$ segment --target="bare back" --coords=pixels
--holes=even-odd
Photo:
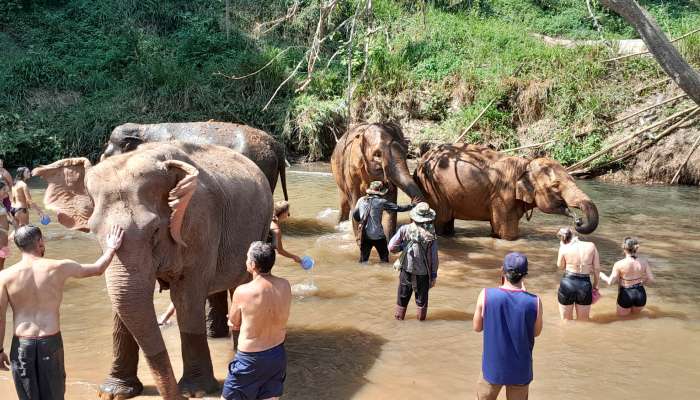
[[[284,342],[286,335],[286,325],[289,317],[291,302],[291,287],[287,280],[270,275],[259,275],[252,282],[239,286],[234,293],[234,301],[241,314],[241,320],[239,340],[239,350],[249,352],[257,352],[266,350]]]
[[[23,181],[17,181],[12,189],[12,197],[11,199],[12,207],[19,209],[19,208],[23,208],[27,209],[30,205],[30,200],[31,198],[28,192],[29,190],[27,184]]]
[[[15,336],[35,337],[52,335],[60,331],[60,322],[59,311],[62,300],[64,286],[67,276],[62,272],[62,267],[73,262],[38,258],[33,260],[21,261],[0,273],[0,284],[6,290],[10,305],[13,311],[14,332]]]
[[[626,287],[645,282],[654,279],[648,262],[646,259],[639,257],[637,258],[627,257],[616,262],[613,268],[613,272],[617,271],[620,286]]]
[[[598,252],[594,243],[582,241],[576,239],[567,244],[560,245],[558,264],[559,267],[565,267],[566,271],[579,274],[590,274],[600,269]]]

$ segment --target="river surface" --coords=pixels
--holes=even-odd
[[[490,238],[488,222],[458,222],[456,238],[440,238],[440,271],[436,287],[431,292],[427,322],[415,321],[415,304],[410,305],[405,322],[395,321],[393,315],[398,277],[390,266],[379,264],[374,253],[368,266],[357,264],[358,251],[347,224],[337,225],[338,192],[325,164],[293,167],[288,176],[292,220],[285,226],[285,247],[296,253],[311,255],[316,261],[312,279],[319,290],[306,291],[311,276],[287,258],[280,258],[273,272],[296,285],[287,341],[289,365],[285,399],[471,399],[480,370],[482,337],[471,330],[471,320],[479,289],[499,284],[501,257],[515,249],[526,253],[531,262],[526,287],[543,298],[544,329],[535,346],[531,399],[700,399],[700,271],[697,260],[700,249],[699,210],[700,188],[676,187],[615,186],[593,182],[580,182],[580,186],[592,197],[601,212],[600,227],[590,238],[599,246],[604,271],[609,272],[614,261],[622,256],[618,243],[627,235],[637,235],[641,242],[640,253],[651,258],[658,283],[648,288],[648,308],[635,320],[618,320],[615,316],[616,288],[602,288],[603,297],[592,309],[593,323],[560,322],[557,310],[556,291],[560,275],[555,266],[558,243],[553,233],[569,219],[535,212],[532,222],[521,221],[521,240],[510,242]],[[110,366],[112,317],[103,277],[68,282],[61,313],[67,375],[67,399],[93,399]],[[99,248],[89,234],[71,232],[52,222],[45,231],[48,241],[47,257],[92,262],[99,254]],[[233,354],[229,339],[209,340],[217,379],[223,379]],[[178,328],[172,324],[162,329],[177,377],[182,373]],[[152,378],[142,356],[138,375],[147,387],[143,397],[157,397]],[[0,371],[0,399],[16,399],[10,375]],[[155,294],[155,307],[160,314],[170,301],[167,292]],[[38,200],[44,192],[36,186],[33,195]],[[16,250],[7,265],[18,260]],[[399,223],[407,221],[407,214],[400,215]]]

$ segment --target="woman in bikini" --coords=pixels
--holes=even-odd
[[[270,236],[268,241],[276,250],[278,254],[291,259],[300,264],[302,259],[298,256],[284,249],[282,242],[282,234],[281,223],[290,217],[290,204],[286,201],[279,201],[275,203],[274,208],[273,217],[270,226]]]
[[[637,238],[627,237],[623,241],[622,247],[625,254],[625,258],[616,262],[609,277],[601,271],[599,277],[610,285],[619,282],[619,287],[617,301],[617,316],[623,316],[640,313],[646,304],[647,298],[644,284],[648,282],[654,283],[655,279],[650,266],[646,259],[638,257],[637,253],[639,246]]]
[[[582,241],[576,236],[570,228],[561,228],[557,235],[560,240],[560,245],[557,266],[565,270],[558,291],[558,299],[561,319],[566,320],[572,320],[575,308],[577,320],[588,320],[593,299],[593,292],[598,290],[600,265],[599,254],[594,243]],[[591,284],[591,276],[593,276],[593,281]]]
[[[10,256],[9,239],[9,226],[13,221],[12,215],[7,211],[5,207],[0,205],[0,270],[4,269],[5,260]],[[3,179],[0,179],[0,203],[2,202],[10,196],[10,188]]]
[[[25,167],[18,168],[14,184],[12,188],[12,207],[11,212],[16,221],[18,228],[29,224],[29,217],[28,210],[32,208],[35,209],[40,219],[46,214],[43,211],[32,199],[29,188],[25,181],[31,177],[31,173],[29,169]]]

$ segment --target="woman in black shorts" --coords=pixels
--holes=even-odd
[[[619,281],[619,287],[617,301],[617,316],[623,316],[639,313],[643,309],[646,304],[647,298],[644,284],[648,282],[654,282],[654,277],[649,264],[647,260],[638,257],[637,253],[639,246],[637,239],[630,237],[626,237],[623,241],[622,247],[625,254],[625,258],[616,262],[609,277],[602,272],[599,277],[610,285]]]

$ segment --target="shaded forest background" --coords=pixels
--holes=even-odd
[[[305,54],[317,25],[319,0],[300,1],[296,15],[263,35],[259,24],[284,16],[294,0],[230,0],[228,18],[225,0],[120,0],[0,0],[0,153],[8,165],[36,165],[69,156],[97,156],[111,130],[118,124],[216,120],[248,124],[268,131],[282,140],[293,154],[309,161],[326,158],[345,127],[348,52],[333,53],[348,39],[348,29],[340,29],[322,46],[313,81],[301,92],[295,90],[305,77],[303,70],[283,87],[266,111],[264,105]],[[373,0],[373,32],[369,40],[367,73],[352,97],[352,120],[391,120],[400,122],[414,141],[455,139],[491,100],[495,102],[467,137],[470,142],[491,144],[501,149],[519,146],[524,135],[558,140],[546,152],[566,165],[598,151],[607,133],[604,125],[637,99],[634,90],[638,83],[666,77],[652,58],[639,57],[611,65],[602,62],[616,53],[605,45],[574,48],[549,47],[531,33],[574,39],[600,39],[583,0],[427,0],[425,10],[418,1]],[[671,38],[700,27],[700,4],[694,0],[644,0],[639,3],[646,7]],[[636,33],[620,18],[596,6],[604,39],[637,38]],[[700,34],[678,42],[683,55],[692,65],[700,66]],[[356,78],[364,67],[364,28],[354,42],[351,68]],[[330,17],[330,27],[352,16],[357,1],[343,1]],[[256,71],[269,63],[268,67],[246,79],[229,79]],[[577,131],[592,132],[576,139]],[[545,120],[549,128],[537,128]]]

